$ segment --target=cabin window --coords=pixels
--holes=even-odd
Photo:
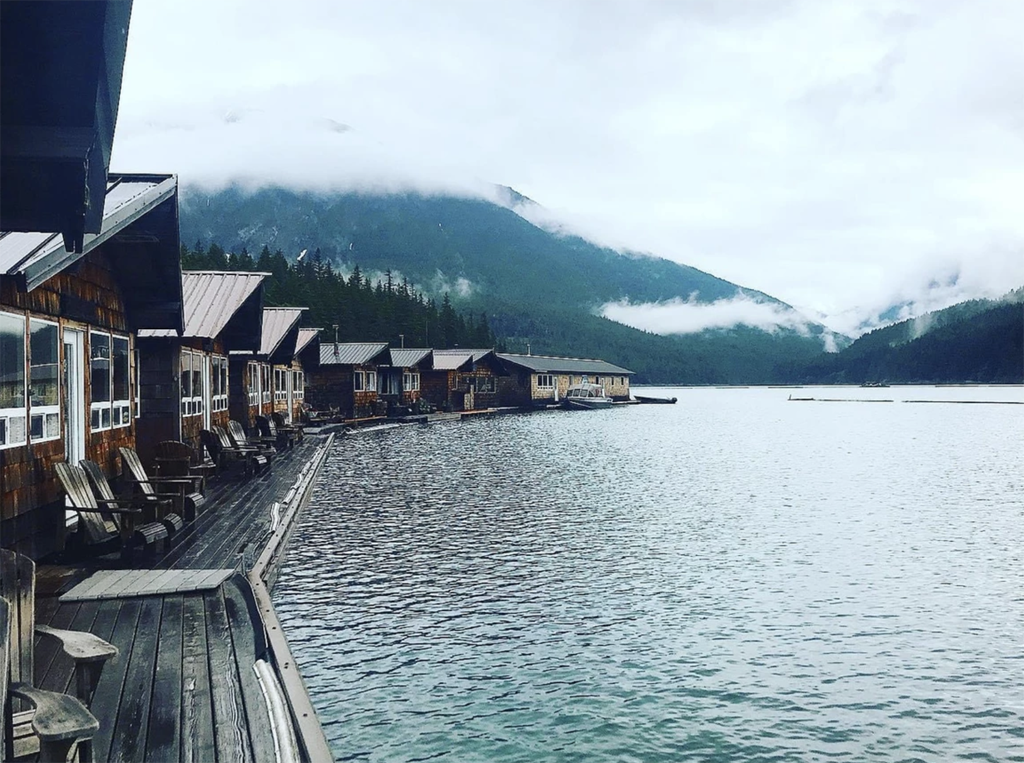
[[[105,430],[111,428],[112,374],[112,343],[110,334],[90,331],[90,380],[91,402],[91,431]]]
[[[203,386],[202,377],[203,355],[182,349],[180,357],[181,395],[181,411],[183,417],[199,415],[203,414]]]
[[[249,362],[247,366],[247,379],[248,403],[250,407],[259,405],[259,373],[258,364],[254,362]]]
[[[420,389],[420,373],[407,372],[409,373],[403,373],[403,391],[416,391]]]
[[[274,399],[278,402],[287,402],[287,369],[279,368],[274,368],[275,383],[274,392]]]
[[[0,448],[26,444],[27,439],[26,394],[26,321],[24,316],[4,313],[0,313]]]
[[[496,390],[496,377],[491,376],[476,377],[476,391],[483,393],[494,393]]]
[[[537,374],[537,388],[542,389],[554,389],[554,377],[550,374]]]
[[[620,386],[624,386],[625,384],[625,377],[620,377],[620,381],[619,382]]]
[[[304,399],[304,374],[300,371],[295,371],[294,374],[293,395],[294,399],[300,400]]]
[[[271,368],[267,365],[260,365],[261,383],[261,397],[262,403],[271,403]]]
[[[30,344],[29,395],[30,405],[30,436],[33,442],[37,442],[55,439],[61,437],[60,422],[59,370],[59,332],[57,324],[38,320],[33,319],[29,320]]]
[[[363,391],[365,388],[365,381],[364,372],[360,371],[354,371],[353,378],[353,387],[355,391]]]
[[[214,356],[211,358],[212,370],[212,381],[213,393],[211,403],[211,408],[213,412],[223,411],[228,409],[228,358],[221,356]]]
[[[128,338],[114,335],[112,339],[112,388],[113,392],[112,409],[112,419],[114,427],[122,427],[130,425],[131,421],[129,344]]]
[[[377,373],[374,371],[366,371],[366,385],[368,390],[372,390],[376,388],[377,384]]]

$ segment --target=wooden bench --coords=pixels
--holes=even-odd
[[[9,550],[0,549],[0,684],[3,715],[0,749],[5,761],[37,754],[42,761],[66,761],[73,747],[77,746],[76,760],[86,763],[92,762],[91,739],[99,729],[99,722],[87,709],[105,662],[118,653],[116,647],[89,633],[62,630],[34,624],[35,566],[31,559]],[[34,640],[36,635],[56,639],[74,663],[74,687],[76,696],[41,690],[33,686]]]

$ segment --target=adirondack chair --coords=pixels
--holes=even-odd
[[[108,480],[96,463],[87,459],[83,459],[78,463],[85,471],[94,493],[99,500],[109,502],[121,500],[130,501],[141,508],[154,508],[156,520],[166,527],[169,539],[185,525],[180,513],[175,513],[171,498],[143,494],[122,499],[116,496]]]
[[[262,434],[269,438],[273,438],[278,449],[293,448],[296,438],[295,433],[291,431],[283,430],[278,427],[273,419],[261,415],[256,417],[256,424]]]
[[[149,477],[136,451],[129,447],[119,447],[122,464],[122,476],[137,486],[145,499],[152,501],[169,500],[173,501],[177,514],[176,518],[171,516],[164,517],[162,521],[175,518],[178,530],[183,523],[180,517],[185,516],[189,521],[194,521],[199,509],[205,504],[206,500],[201,490],[204,479],[200,476],[182,477]],[[169,527],[172,536],[174,531]]]
[[[198,491],[206,495],[206,481],[209,475],[216,470],[217,466],[213,461],[201,461],[196,451],[186,443],[175,440],[166,440],[158,443],[155,449],[154,462],[158,477],[201,477],[201,482]]]
[[[210,430],[201,430],[201,436],[203,443],[210,455],[217,464],[219,469],[225,469],[229,463],[238,462],[243,464],[244,472],[247,476],[268,466],[270,461],[254,446],[238,447],[234,445],[223,428],[213,424]]]
[[[247,437],[240,423],[230,419],[226,431],[231,442],[237,447],[255,447],[261,455],[267,459],[268,463],[271,462],[276,454],[276,449],[273,443],[252,438]]]
[[[297,423],[289,424],[281,413],[275,411],[271,413],[270,419],[279,431],[288,432],[293,433],[297,441],[301,441],[304,436],[304,429],[302,425]]]
[[[31,559],[12,551],[0,549],[0,705],[3,717],[0,734],[0,753],[6,761],[37,754],[42,761],[64,761],[77,743],[77,760],[92,763],[91,739],[100,727],[98,721],[87,709],[106,660],[118,654],[117,648],[90,633],[57,629],[35,623],[35,566]],[[63,650],[74,662],[73,684],[76,696],[36,689],[33,684],[34,644],[36,636],[58,640]]]
[[[95,553],[108,553],[119,547],[124,558],[130,558],[136,546],[154,551],[161,550],[168,537],[166,526],[156,520],[156,506],[143,504],[133,501],[99,499],[93,491],[83,467],[59,461],[55,466],[55,470],[72,506],[78,513],[80,520],[80,534],[85,546]]]

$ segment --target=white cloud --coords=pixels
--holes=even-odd
[[[634,304],[626,300],[604,304],[599,312],[605,317],[642,330],[665,335],[698,333],[706,330],[731,328],[745,326],[772,333],[782,330],[792,330],[804,336],[811,336],[810,321],[796,311],[783,305],[755,300],[742,294],[729,299],[723,299],[710,303],[699,303],[693,295],[688,299],[676,299],[662,302]],[[829,352],[836,352],[836,338],[826,331],[822,335],[823,347]]]

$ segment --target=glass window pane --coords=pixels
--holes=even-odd
[[[90,362],[92,403],[109,402],[111,399],[111,381],[110,377],[111,365],[111,344],[109,334],[90,333]]]
[[[192,397],[191,353],[184,351],[180,352],[180,373],[181,395],[183,399]]]
[[[25,319],[18,315],[0,314],[0,409],[24,408],[25,404]]]
[[[129,343],[127,338],[114,336],[113,341],[113,400],[129,400]]]
[[[33,406],[59,406],[58,371],[58,327],[54,324],[30,320],[30,346],[31,358],[30,381],[31,388],[30,397]]]

